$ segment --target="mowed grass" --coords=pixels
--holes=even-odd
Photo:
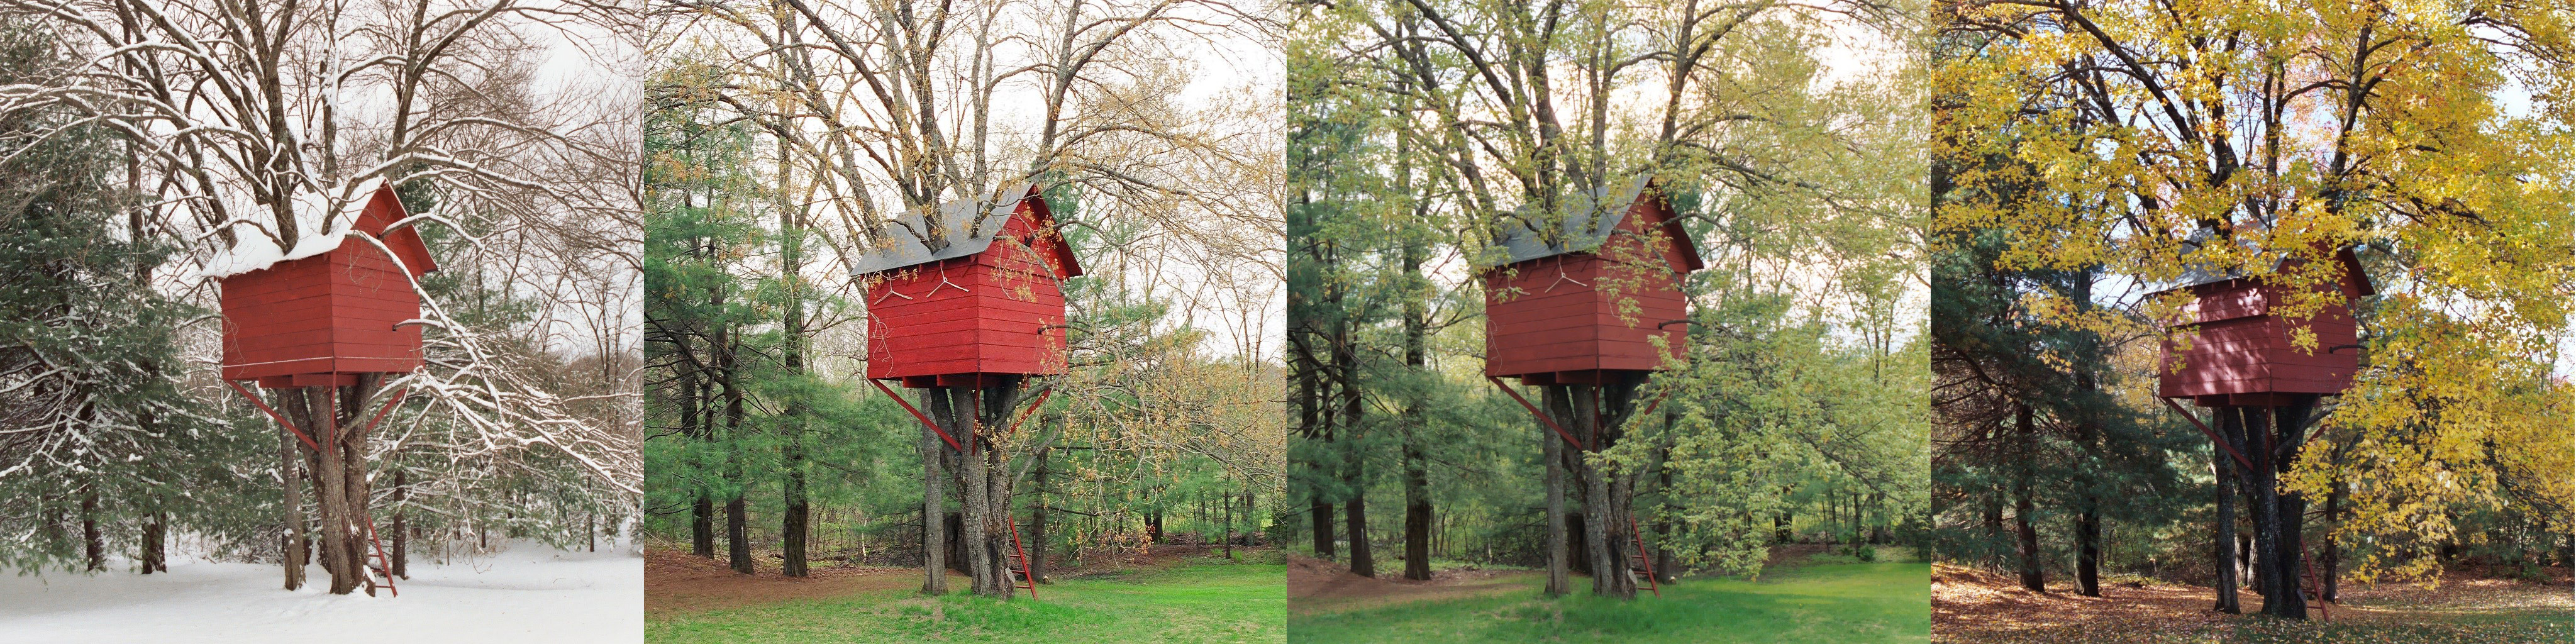
[[[1028,601],[1025,595],[1009,602],[973,597],[961,591],[932,599],[907,591],[882,591],[824,600],[800,600],[747,608],[647,616],[646,640],[658,643],[763,643],[968,642],[1078,644],[1254,644],[1283,642],[1285,635],[1284,565],[1252,563],[1198,563],[1113,576],[1063,580],[1039,587],[1040,601]]]
[[[1584,579],[1575,579],[1577,594],[1552,600],[1541,598],[1542,578],[1530,575],[1523,590],[1466,599],[1420,601],[1392,607],[1297,615],[1291,622],[1292,641],[1324,644],[1474,642],[1831,644],[1921,643],[1929,641],[1928,563],[1816,563],[1753,580],[1697,578],[1666,586],[1660,599],[1644,593],[1635,601],[1601,599],[1584,594]]]

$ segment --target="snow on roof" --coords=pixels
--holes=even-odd
[[[296,192],[291,197],[291,212],[296,218],[301,237],[294,241],[291,248],[281,251],[273,238],[276,232],[264,224],[244,219],[230,223],[236,231],[234,247],[219,250],[195,273],[198,277],[211,279],[228,277],[265,269],[282,262],[322,255],[340,247],[375,195],[385,184],[381,178],[371,177],[353,184],[343,184],[337,197],[338,209],[331,208],[334,196],[321,192]],[[244,212],[251,210],[247,200],[240,200]],[[328,230],[321,230],[326,219],[330,221]]]

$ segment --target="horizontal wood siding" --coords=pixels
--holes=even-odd
[[[1564,371],[1615,370],[1662,370],[1665,352],[1655,349],[1652,338],[1666,338],[1669,352],[1679,353],[1685,340],[1682,328],[1657,328],[1664,322],[1687,317],[1687,305],[1675,276],[1654,265],[1615,265],[1587,252],[1530,260],[1486,273],[1487,375],[1516,376]],[[1599,290],[1605,277],[1623,283],[1629,292],[1614,296]],[[1619,299],[1632,300],[1638,308],[1622,317]],[[1650,261],[1664,261],[1661,254],[1649,254]],[[1635,237],[1623,243],[1636,244]]]
[[[232,380],[312,374],[413,371],[421,361],[421,332],[418,327],[396,328],[397,323],[419,317],[419,299],[408,278],[373,245],[354,239],[324,255],[281,263],[271,268],[221,279],[219,301],[225,316],[222,377]]]
[[[2358,364],[2357,350],[2346,345],[2357,344],[2357,329],[2346,306],[2331,303],[2311,319],[2293,320],[2270,314],[2271,307],[2281,301],[2280,294],[2246,280],[2195,291],[2202,299],[2195,310],[2199,322],[2182,326],[2190,341],[2187,349],[2172,341],[2164,342],[2159,372],[2158,393],[2166,397],[2279,394],[2337,394],[2349,388]],[[2292,335],[2301,327],[2314,333],[2316,345],[2312,351],[2293,346]]]
[[[1024,206],[984,253],[879,274],[862,288],[869,308],[868,378],[877,379],[994,374],[1062,374],[1066,363],[1065,302],[1052,264],[1012,235],[1027,235],[1029,210]]]

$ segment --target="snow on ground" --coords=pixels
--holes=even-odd
[[[319,566],[310,567],[306,588],[292,592],[282,590],[280,569],[274,565],[193,560],[171,562],[168,574],[139,575],[123,562],[111,563],[110,572],[89,576],[52,571],[43,576],[0,577],[0,642],[166,643],[173,642],[308,642],[633,643],[642,640],[642,560],[631,548],[602,545],[601,552],[565,551],[533,543],[517,543],[508,549],[477,561],[455,560],[444,566],[417,559],[410,562],[411,579],[397,581],[401,597],[327,594],[328,574]]]

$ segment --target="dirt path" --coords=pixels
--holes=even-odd
[[[2164,584],[2104,584],[2101,598],[2076,595],[2071,583],[2051,583],[2047,594],[2023,590],[2014,577],[1955,566],[1936,564],[1932,577],[1932,619],[1937,642],[1996,642],[2039,641],[2076,632],[2104,636],[2217,632],[2247,618],[2211,611],[2214,595],[2207,587]],[[2428,590],[2416,584],[2346,585],[2337,604],[2328,606],[2330,623],[2414,624],[2483,612],[2576,609],[2576,597],[2570,596],[2564,568],[2548,583],[2531,583],[2454,574],[2437,589]],[[2241,599],[2247,611],[2259,610],[2261,599],[2248,588]]]
[[[1288,557],[1288,593],[1291,614],[1332,612],[1397,605],[1421,601],[1466,598],[1524,589],[1529,580],[1541,574],[1533,571],[1478,570],[1444,570],[1435,572],[1433,579],[1425,581],[1403,580],[1399,571],[1381,571],[1382,578],[1362,577],[1335,563],[1291,553]]]
[[[755,558],[757,575],[740,575],[733,572],[722,558],[710,559],[668,550],[647,550],[645,558],[645,605],[647,617],[658,618],[682,613],[724,609],[799,599],[844,596],[855,593],[899,589],[918,589],[922,578],[918,568],[841,567],[814,567],[807,578],[788,577],[779,573],[776,559]],[[952,587],[963,587],[967,577],[950,573]]]

